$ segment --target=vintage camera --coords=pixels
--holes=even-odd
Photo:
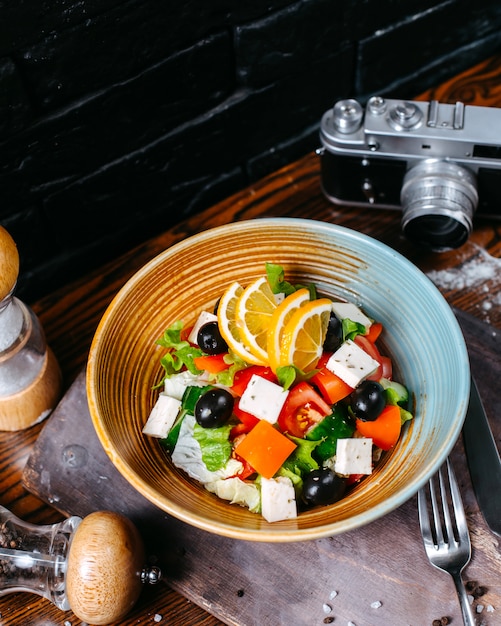
[[[365,108],[355,99],[340,100],[323,115],[320,128],[322,189],[327,198],[336,204],[402,209],[402,228],[407,238],[436,251],[443,251],[459,247],[466,241],[471,231],[474,214],[495,217],[501,216],[501,109],[487,107],[443,104],[437,102],[401,101],[376,96],[369,99]]]

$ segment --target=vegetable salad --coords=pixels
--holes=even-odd
[[[248,286],[231,285],[218,302],[214,311],[203,311],[192,327],[186,327],[180,319],[166,330],[157,343],[165,349],[161,362],[165,374],[159,386],[159,396],[143,429],[144,435],[156,437],[170,454],[174,465],[222,499],[245,507],[272,522],[293,518],[308,508],[332,504],[342,498],[352,486],[371,473],[384,451],[391,450],[399,440],[402,425],[412,418],[410,394],[403,384],[393,380],[392,360],[380,352],[379,341],[384,329],[381,323],[370,318],[358,304],[319,297],[314,285],[293,285],[286,280],[281,265],[266,263],[262,279]]]

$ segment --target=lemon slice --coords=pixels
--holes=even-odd
[[[292,365],[305,372],[309,371],[315,367],[321,355],[329,321],[332,303],[329,299],[323,298],[306,303],[294,312],[283,331],[279,365],[283,366]]]
[[[266,276],[262,276],[247,286],[238,299],[236,305],[236,322],[243,342],[254,356],[263,364],[268,364],[267,341],[267,336],[272,316],[277,307],[276,301]]]
[[[236,318],[236,304],[245,289],[237,282],[233,282],[226,290],[223,294],[219,302],[217,313],[219,331],[227,343],[230,350],[240,358],[251,364],[261,364],[261,361],[254,356],[243,343]]]
[[[279,365],[282,346],[282,340],[285,327],[297,309],[310,300],[310,293],[308,289],[302,288],[286,297],[277,307],[272,315],[267,338],[267,348],[269,363],[271,368],[275,373]]]

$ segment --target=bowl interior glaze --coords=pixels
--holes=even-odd
[[[87,391],[91,416],[96,432],[111,461],[136,490],[164,511],[196,527],[225,536],[247,540],[277,542],[306,540],[338,534],[362,526],[392,511],[416,493],[444,461],[460,433],[469,397],[469,361],[464,339],[455,316],[439,291],[419,269],[391,248],[358,232],[321,222],[292,218],[272,218],[239,222],[203,232],[170,247],[138,271],[117,294],[101,320],[92,343],[87,368]],[[174,467],[157,440],[143,436],[141,431],[156,398],[153,388],[162,376],[159,360],[163,350],[155,343],[166,328],[178,319],[192,324],[201,310],[211,310],[229,283],[237,279],[244,286],[263,273],[267,260],[282,265],[290,282],[314,282],[320,292],[359,303],[370,316],[384,324],[384,346],[398,368],[398,377],[412,391],[415,401],[415,419],[406,425],[399,443],[369,477],[363,480],[347,497],[335,504],[300,514],[296,519],[271,524],[243,508],[219,500]]]

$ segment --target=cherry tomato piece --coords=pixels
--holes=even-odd
[[[303,438],[307,431],[315,424],[319,422],[327,415],[331,413],[331,407],[315,390],[308,382],[301,382],[291,389],[278,418],[278,424],[281,430],[294,436],[299,438]]]

